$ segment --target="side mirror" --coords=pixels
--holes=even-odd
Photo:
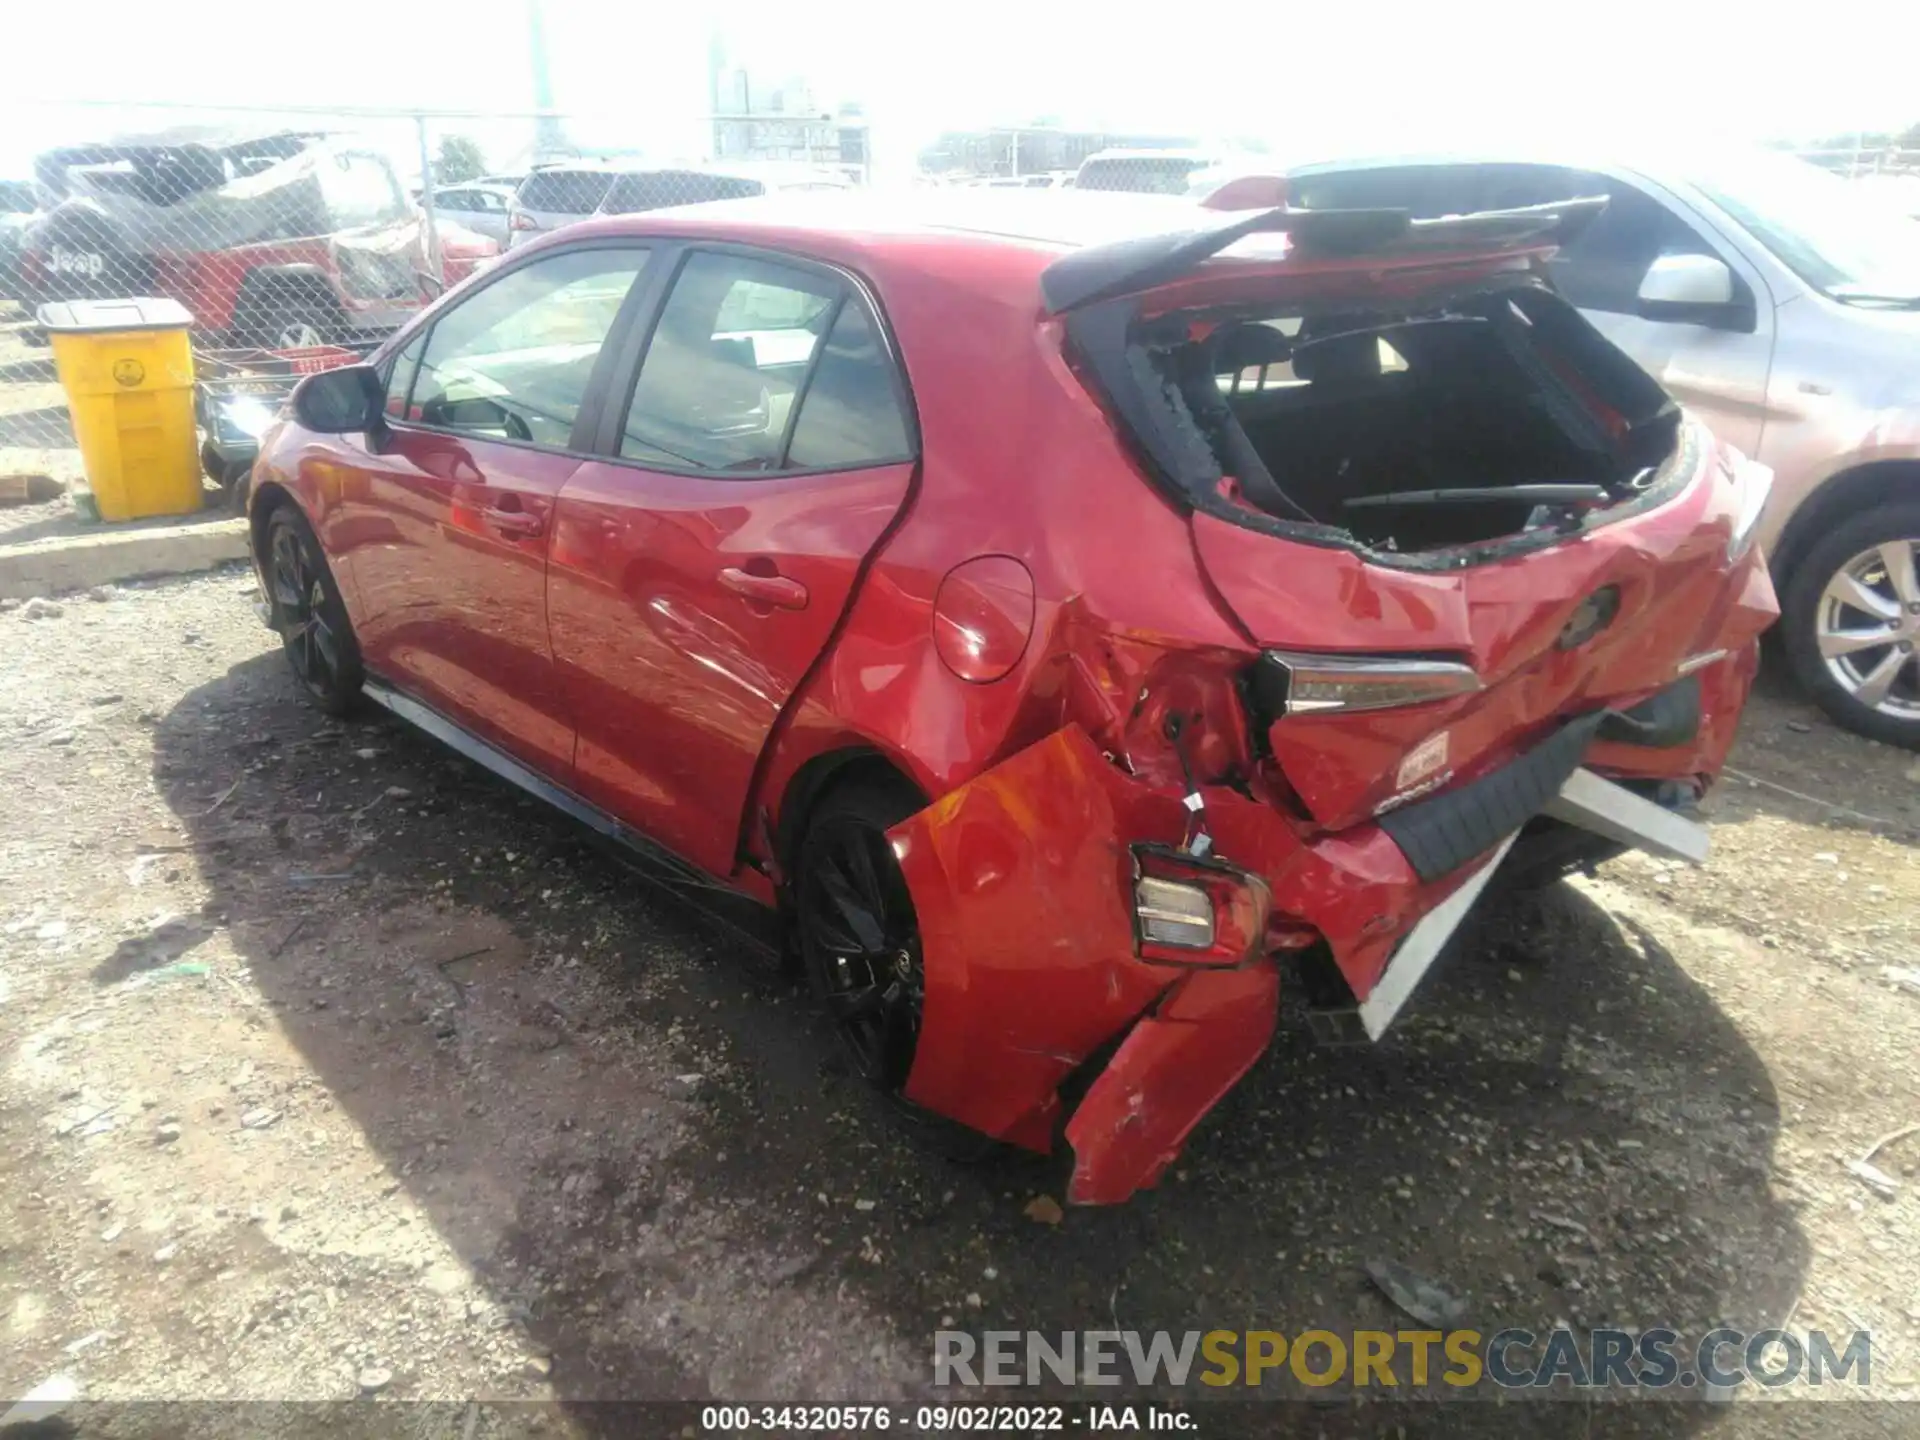
[[[384,384],[373,366],[358,364],[312,373],[296,387],[291,396],[294,416],[308,430],[325,434],[367,433],[381,419],[384,402]]]
[[[1730,306],[1735,300],[1734,278],[1728,266],[1717,257],[1697,254],[1660,255],[1651,265],[1638,290],[1638,301],[1650,318],[1659,318],[1651,313],[1662,307]]]

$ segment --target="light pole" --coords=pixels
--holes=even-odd
[[[555,158],[565,151],[564,136],[559,119],[550,113],[554,105],[544,26],[544,0],[527,0],[528,30],[528,59],[531,71],[534,107],[538,113],[534,128],[534,159]]]

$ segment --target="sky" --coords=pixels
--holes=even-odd
[[[1851,0],[1766,14],[1763,7],[1678,0],[1622,0],[1574,6],[1450,0],[1443,4],[1151,6],[1119,0],[972,0],[939,8],[890,0],[699,0],[623,5],[614,0],[541,0],[556,107],[573,113],[576,139],[665,155],[697,153],[708,103],[708,52],[716,34],[732,61],[768,78],[805,77],[821,102],[858,101],[870,117],[877,169],[900,172],[938,131],[1049,118],[1069,126],[1259,139],[1284,158],[1469,144],[1481,137],[1546,134],[1588,147],[1658,134],[1699,140],[1804,138],[1920,122],[1920,7],[1911,0]],[[61,64],[7,65],[0,100],[0,173],[23,173],[32,153],[55,142],[182,119],[179,112],[132,109],[130,102],[517,110],[533,105],[527,0],[466,0],[433,8],[375,0],[334,0],[263,23],[260,0],[186,0],[186,10],[145,0],[92,0],[82,11],[12,0],[0,22],[0,53],[61,58]],[[517,144],[518,124],[482,127],[497,151]],[[368,122],[402,143],[407,127]]]

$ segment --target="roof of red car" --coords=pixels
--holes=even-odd
[[[742,242],[840,264],[867,273],[884,286],[902,280],[940,280],[1016,304],[1028,303],[1049,267],[1061,283],[1047,286],[1044,304],[1057,312],[1093,297],[1166,282],[1217,255],[1268,266],[1279,260],[1291,271],[1420,269],[1470,258],[1500,259],[1542,244],[1540,232],[1551,218],[1522,211],[1402,225],[1397,242],[1299,252],[1283,232],[1286,211],[1221,214],[1179,197],[1093,192],[957,188],[892,192],[795,192],[637,213],[593,222],[560,233]],[[1078,255],[1101,247],[1103,259],[1083,265]],[[1320,212],[1319,226],[1340,222],[1336,212]],[[1372,213],[1340,212],[1356,220]]]
[[[1089,244],[1189,228],[1207,218],[1194,204],[1176,197],[1095,192],[1002,190],[954,187],[904,191],[796,192],[737,200],[718,201],[621,217],[598,224],[608,232],[686,235],[690,237],[820,235],[871,250],[894,242],[943,235],[1022,245],[1055,253]]]

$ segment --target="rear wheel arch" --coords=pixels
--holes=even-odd
[[[257,484],[249,506],[249,534],[253,554],[264,564],[266,556],[266,546],[273,512],[282,506],[289,505],[297,506],[297,502],[291,492],[279,482],[269,482]]]
[[[1868,461],[1835,473],[1810,494],[1793,513],[1768,558],[1775,589],[1783,595],[1792,583],[1794,570],[1821,538],[1835,527],[1870,508],[1920,501],[1920,457]]]
[[[852,785],[878,788],[905,785],[919,796],[923,805],[929,801],[925,789],[906,766],[869,743],[850,743],[815,754],[800,765],[784,785],[775,814],[772,838],[781,875],[791,880],[799,846],[811,816],[829,795]]]

